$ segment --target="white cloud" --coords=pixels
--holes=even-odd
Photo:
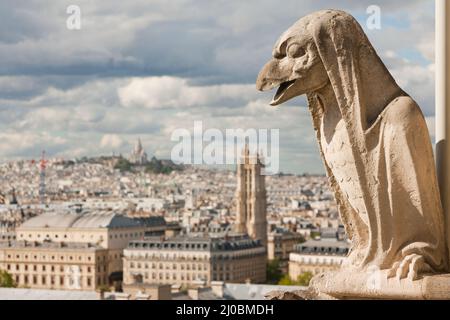
[[[435,103],[434,90],[435,86],[434,79],[434,64],[425,65],[425,66],[414,64],[409,62],[397,63],[391,70],[391,71],[398,84],[417,102],[426,115],[433,115],[435,111],[434,108]]]
[[[123,146],[124,142],[123,141],[118,135],[114,134],[104,134],[102,138],[100,143],[100,147],[103,148],[113,149],[117,149]]]
[[[165,108],[176,108],[198,106],[212,106],[234,100],[241,101],[245,101],[249,98],[257,94],[254,85],[245,85],[229,84],[206,86],[193,86],[185,79],[175,77],[163,76],[160,77],[133,78],[130,83],[118,89],[118,94],[122,105],[126,107],[143,107],[152,109]]]
[[[49,132],[43,132],[39,133],[33,132],[22,132],[18,133],[14,132],[2,132],[0,135],[0,153],[3,158],[20,158],[27,154],[31,154],[38,156],[42,150],[50,150],[52,153],[65,147],[67,140],[63,137],[51,135]]]
[[[270,56],[272,46],[280,34],[301,16],[330,6],[330,0],[285,0],[282,7],[274,0],[228,1],[182,0],[168,2],[164,0],[111,0],[107,4],[84,0],[76,1],[82,11],[82,30],[67,31],[65,10],[72,0],[49,0],[45,5],[39,0],[17,1],[12,4],[0,3],[0,19],[5,27],[0,32],[0,97],[0,151],[1,157],[37,157],[43,148],[51,155],[66,157],[101,154],[110,151],[129,153],[129,142],[141,137],[148,153],[166,158],[170,153],[170,132],[177,127],[192,128],[194,120],[203,120],[206,128],[280,128],[282,170],[320,172],[322,168],[308,110],[302,107],[283,106],[276,108],[268,106],[271,94],[256,92],[254,82],[258,71]],[[334,0],[331,5],[348,11],[364,22],[367,5],[376,4],[382,8],[382,30],[368,31],[368,36],[379,52],[387,52],[382,57],[401,86],[417,101],[424,111],[431,131],[434,100],[434,12],[432,0],[399,1],[377,0],[358,1]],[[291,104],[303,105],[304,99],[295,99]]]

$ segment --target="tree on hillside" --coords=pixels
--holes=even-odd
[[[117,162],[115,166],[114,165],[114,169],[119,169],[121,172],[130,171],[132,170],[132,165],[128,160],[124,158],[120,158]]]
[[[151,161],[150,162],[146,164],[146,169],[144,170],[148,173],[163,174],[170,174],[172,171],[181,169],[178,166],[174,164],[170,161],[164,160],[159,160],[155,158],[157,157],[152,157]]]

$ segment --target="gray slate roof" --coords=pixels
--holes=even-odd
[[[149,237],[143,240],[136,240],[130,241],[127,248],[128,250],[137,249],[141,250],[144,249],[156,249],[181,250],[212,251],[229,251],[253,248],[263,248],[259,240],[254,240],[243,234],[244,235],[239,235],[224,237],[217,237],[203,236],[199,237],[195,236],[180,236],[168,238],[154,237]]]
[[[58,213],[52,212],[44,213],[36,217],[30,219],[23,223],[18,229],[35,229],[46,228],[79,228],[83,229],[98,228],[117,228],[136,227],[141,226],[139,222],[133,219],[111,211],[93,211],[95,212],[73,213],[72,212]]]
[[[314,254],[335,255],[341,255],[343,256],[348,254],[350,248],[350,244],[346,241],[342,241],[327,239],[321,239],[319,240],[309,240],[303,243],[294,246],[294,251],[299,253],[308,254]]]

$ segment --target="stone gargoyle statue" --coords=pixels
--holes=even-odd
[[[321,155],[338,205],[341,218],[351,243],[350,253],[340,271],[315,277],[312,282],[323,292],[340,297],[373,293],[378,296],[424,298],[424,285],[413,287],[426,275],[436,275],[448,272],[449,262],[444,216],[439,193],[431,143],[424,116],[415,101],[399,87],[377,54],[357,21],[349,14],[336,10],[327,10],[313,13],[299,20],[280,36],[273,50],[273,57],[262,69],[257,80],[257,89],[263,91],[279,87],[270,105],[275,106],[306,93]],[[380,277],[372,288],[366,284],[373,276],[373,270],[378,270]]]

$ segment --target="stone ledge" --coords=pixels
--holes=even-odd
[[[268,300],[312,300],[310,299],[314,297],[309,297],[308,292],[306,291],[271,291],[264,295],[265,299]]]
[[[321,297],[328,296],[335,299],[391,299],[414,300],[450,300],[450,274],[429,275],[425,275],[420,279],[413,281],[406,279],[399,280],[395,278],[387,278],[385,270],[380,272],[377,277],[363,273],[343,271],[322,274],[313,278],[310,286],[313,291],[317,292],[317,296]]]
[[[343,300],[366,300],[370,299],[377,300],[450,300],[450,274],[426,275],[420,279],[413,281],[406,279],[399,280],[395,278],[386,279],[386,272],[380,272],[378,282],[372,276],[370,279],[366,273],[348,272],[331,272],[319,275],[313,278],[308,290],[294,291],[271,291],[264,296],[268,300],[334,300],[338,299]]]

